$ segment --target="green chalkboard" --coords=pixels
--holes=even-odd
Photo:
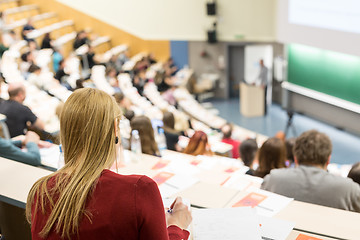
[[[288,81],[295,84],[311,89],[333,96],[355,103],[360,104],[360,57],[329,51],[311,47],[300,45],[292,44],[287,46],[288,54]]]

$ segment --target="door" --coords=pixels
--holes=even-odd
[[[228,78],[229,84],[228,83],[229,89],[229,97],[232,98],[239,98],[239,90],[240,82],[244,80],[244,59],[245,59],[244,55],[245,49],[244,51],[244,46],[230,46],[229,51],[229,80]]]

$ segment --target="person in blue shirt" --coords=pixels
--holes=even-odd
[[[0,137],[0,157],[6,158],[27,164],[35,166],[39,166],[41,164],[41,160],[39,150],[39,145],[43,145],[45,146],[49,144],[39,140],[41,139],[39,137],[35,132],[28,131],[25,136],[22,140],[8,140]],[[24,146],[27,148],[27,152],[22,151],[20,147]]]

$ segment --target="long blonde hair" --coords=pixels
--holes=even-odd
[[[68,99],[64,105],[60,118],[60,139],[64,152],[65,166],[58,171],[37,181],[30,190],[27,201],[26,210],[27,219],[30,223],[34,218],[38,208],[41,207],[42,214],[46,215],[46,210],[50,210],[49,216],[45,225],[40,233],[40,237],[46,238],[50,232],[54,230],[64,238],[69,238],[73,234],[77,234],[80,222],[83,217],[87,217],[91,222],[91,213],[85,209],[85,205],[88,198],[95,186],[99,177],[104,169],[110,167],[116,158],[115,127],[120,111],[114,99],[103,91],[87,88],[83,88],[75,91]],[[49,179],[55,178],[54,186],[49,187]],[[32,216],[31,209],[33,204],[35,209]]]

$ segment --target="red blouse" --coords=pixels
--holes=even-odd
[[[71,239],[76,239],[97,240],[102,239],[107,240],[113,239],[140,240],[144,239],[149,240],[167,240],[188,239],[190,233],[175,226],[170,226],[166,228],[165,212],[161,197],[156,183],[151,179],[145,176],[134,175],[128,176],[120,175],[108,170],[104,170],[101,175],[92,195],[87,203],[86,209],[90,211],[92,215],[92,224],[86,216],[81,219],[79,230],[79,236],[72,236]],[[32,222],[31,231],[33,240],[41,240],[39,233],[44,226],[49,215],[49,210],[45,216],[41,212],[40,206],[34,216],[34,213],[36,201],[32,207]],[[61,239],[59,234],[52,230],[46,239],[52,240]]]

